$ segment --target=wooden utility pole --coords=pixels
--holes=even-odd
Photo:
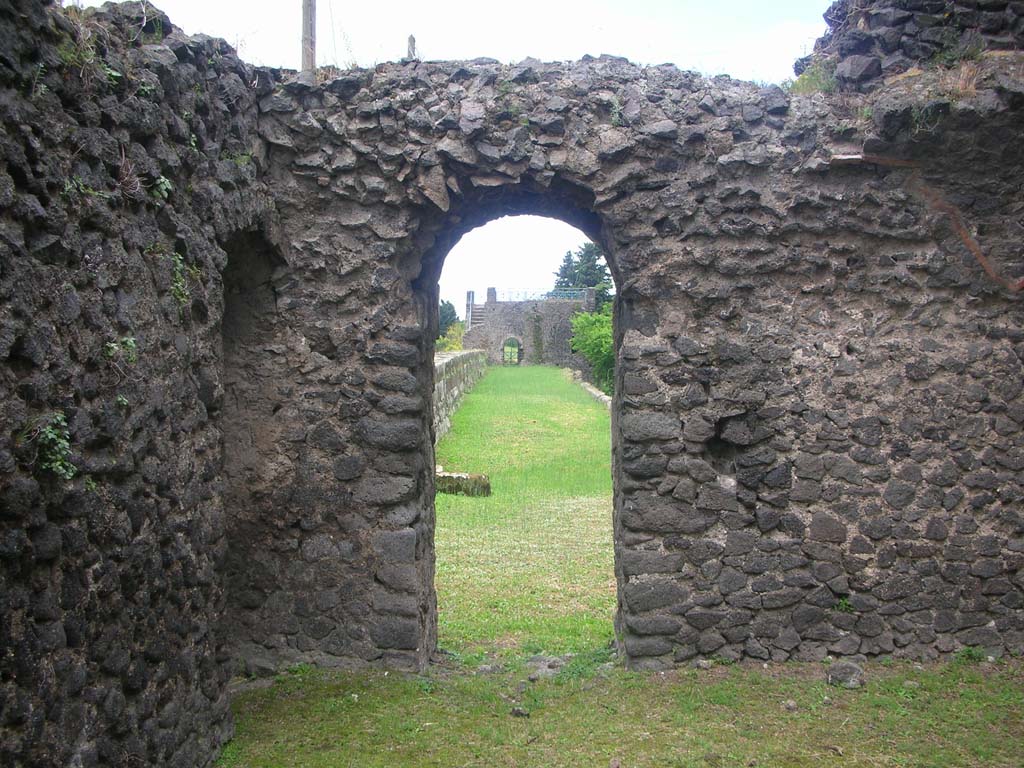
[[[311,78],[315,77],[316,63],[316,0],[303,0],[302,29],[302,59],[301,66],[303,75]]]

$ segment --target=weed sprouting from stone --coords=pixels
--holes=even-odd
[[[172,265],[172,275],[171,292],[180,309],[186,307],[191,299],[191,295],[186,276],[187,272],[183,257],[177,253],[171,255]]]
[[[986,653],[982,648],[971,646],[967,646],[956,652],[955,659],[958,663],[965,664],[977,664],[986,660]]]
[[[818,58],[813,60],[801,74],[794,80],[783,83],[783,88],[794,95],[810,95],[818,93],[830,94],[836,92],[838,85],[835,74],[836,64],[832,59],[824,58]]]
[[[104,355],[108,360],[116,362],[123,362],[129,364],[135,364],[138,360],[138,354],[137,343],[134,337],[124,337],[104,344]]]
[[[611,124],[617,127],[623,126],[624,122],[621,102],[617,96],[613,96],[610,101],[609,107]]]
[[[70,461],[71,449],[70,433],[64,413],[58,411],[47,418],[35,422],[21,434],[22,440],[33,445],[36,451],[33,466],[39,471],[51,474],[63,480],[71,480],[77,475],[77,467]]]
[[[984,49],[984,42],[976,32],[961,36],[960,32],[955,27],[949,27],[944,30],[941,46],[932,59],[933,63],[946,68],[951,68],[965,61],[975,61],[980,57]]]
[[[173,185],[172,181],[161,174],[152,184],[150,190],[153,197],[161,201],[167,201],[173,189]]]
[[[110,199],[114,196],[109,193],[96,189],[86,184],[80,176],[75,175],[65,180],[61,193],[62,197],[68,199],[72,199],[83,196],[88,197],[96,197],[102,199]]]

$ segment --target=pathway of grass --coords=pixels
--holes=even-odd
[[[1024,667],[1018,662],[993,665],[956,662],[922,669],[910,664],[870,664],[868,687],[853,692],[825,686],[820,664],[741,665],[704,671],[686,670],[659,675],[575,668],[557,678],[522,686],[522,673],[477,674],[435,668],[423,676],[376,673],[330,673],[305,668],[282,676],[271,689],[248,692],[235,700],[236,735],[218,764],[224,768],[418,768],[422,766],[500,768],[683,768],[810,768],[826,765],[847,768],[1020,768],[1024,751]],[[523,708],[530,717],[512,716],[513,705]]]
[[[235,699],[236,735],[218,764],[223,768],[416,768],[423,766],[502,768],[806,767],[826,765],[848,768],[1020,768],[1024,763],[1024,666],[1019,661],[994,664],[951,663],[924,668],[906,663],[871,663],[867,688],[853,692],[825,687],[822,664],[740,665],[657,674],[633,673],[606,664],[614,594],[611,560],[607,414],[552,369],[494,369],[468,398],[438,456],[445,468],[490,473],[495,491],[490,500],[439,497],[437,539],[441,645],[455,651],[457,663],[433,667],[422,675],[323,672],[303,666],[279,677],[271,688],[246,692]],[[522,659],[541,648],[550,653],[576,652],[576,657],[554,678],[526,684]],[[501,661],[501,671],[484,673],[474,664],[486,655]]]
[[[608,411],[573,383],[565,371],[554,367],[494,367],[468,395],[453,419],[452,429],[437,448],[438,463],[452,471],[484,472],[490,476],[493,496],[483,498],[437,495],[436,568],[440,645],[464,659],[479,659],[485,652],[505,659],[542,651],[555,654],[596,650],[607,645],[613,638],[612,621],[615,599],[611,521],[610,429]]]

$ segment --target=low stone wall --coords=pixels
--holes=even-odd
[[[606,408],[611,409],[612,401],[611,397],[589,382],[582,378],[582,374],[578,371],[572,371],[573,380],[578,384],[597,401],[603,404]]]
[[[476,384],[484,374],[487,364],[487,356],[483,350],[466,350],[466,351],[447,353],[436,353],[434,358],[435,374],[433,406],[433,420],[435,445],[450,429],[452,416],[458,407],[464,394]]]

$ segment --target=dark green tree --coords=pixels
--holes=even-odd
[[[438,337],[444,336],[452,325],[459,320],[453,303],[445,300],[441,300],[439,308],[439,326]]]
[[[600,311],[603,306],[609,301],[612,282],[605,260],[604,255],[599,246],[591,242],[587,242],[576,251],[576,287],[591,288],[596,288],[596,310]]]
[[[600,310],[610,299],[612,283],[603,253],[598,245],[587,241],[574,252],[567,252],[559,269],[556,273],[555,289],[578,288],[596,288],[596,310]]]
[[[562,263],[555,274],[556,280],[554,286],[555,289],[565,289],[575,287],[575,279],[576,263],[572,252],[568,251],[564,255]]]

